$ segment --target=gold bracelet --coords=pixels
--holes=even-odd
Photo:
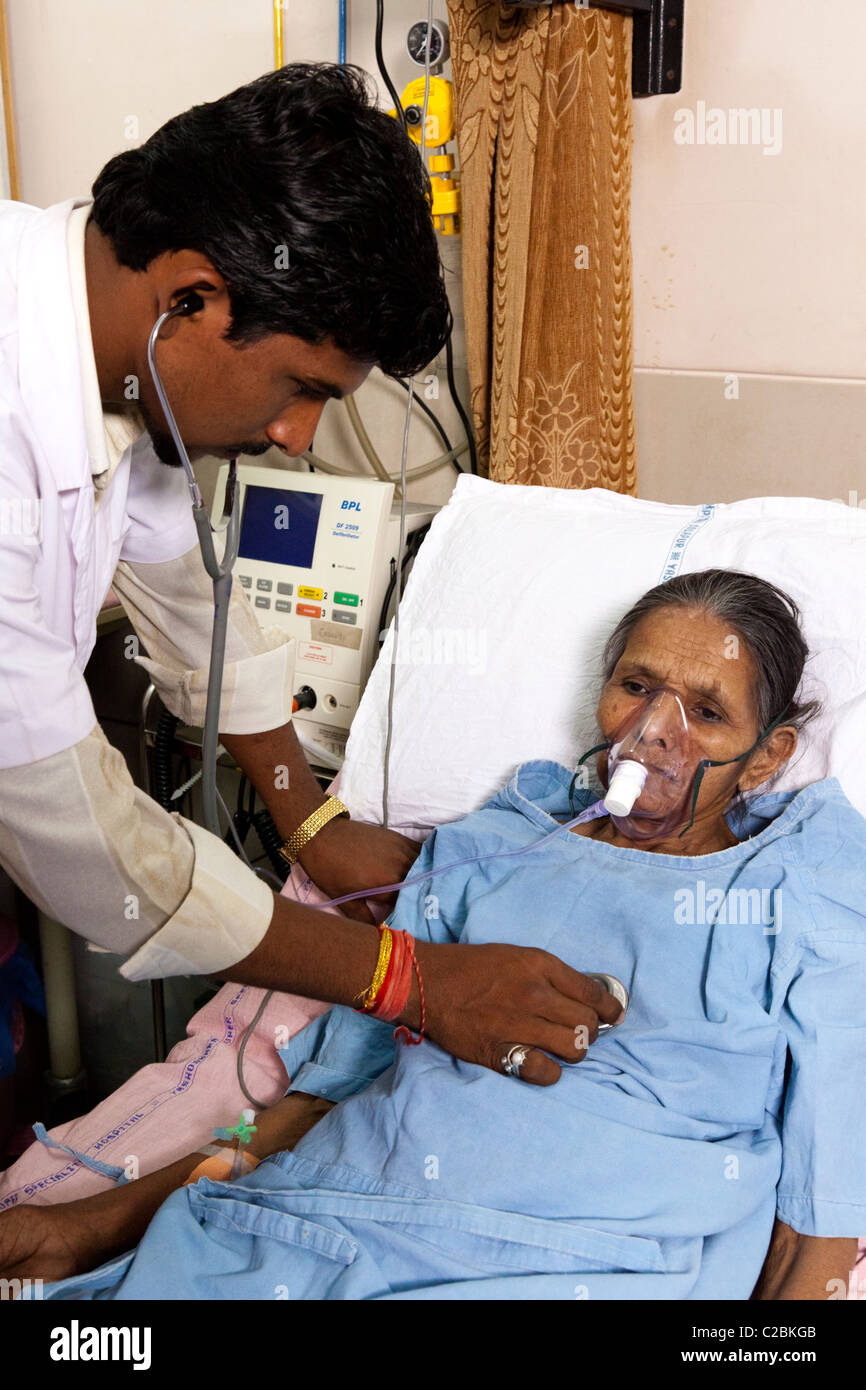
[[[349,817],[350,813],[344,804],[335,796],[327,794],[326,801],[309,816],[302,823],[280,847],[280,854],[290,865],[294,865],[303,847],[327,824],[337,816]]]
[[[379,952],[372,980],[368,988],[355,996],[354,1002],[362,1002],[365,1010],[372,1008],[387,973],[393,946],[393,936],[391,930],[387,927],[383,926],[380,930]]]

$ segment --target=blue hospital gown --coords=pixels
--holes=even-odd
[[[797,793],[761,796],[735,827],[738,845],[698,858],[655,854],[564,832],[537,851],[456,870],[402,891],[391,924],[434,942],[508,942],[545,948],[579,970],[613,973],[629,988],[629,1013],[551,1088],[537,1088],[452,1057],[431,1042],[394,1048],[391,1027],[337,1007],[293,1038],[283,1055],[295,1089],[342,1100],[300,1143],[233,1184],[203,1180],[166,1200],[137,1250],[92,1273],[48,1287],[46,1298],[361,1298],[748,1299],[761,1269],[775,1215],[804,1235],[852,1237],[866,1230],[866,823],[831,778]],[[411,875],[479,853],[526,846],[568,816],[569,771],[553,762],[527,762],[484,808],[430,836]]]

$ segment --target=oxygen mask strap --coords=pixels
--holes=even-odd
[[[575,786],[583,764],[592,756],[612,746],[609,740],[605,740],[604,742],[591,749],[580,758],[569,788],[569,800],[572,816],[576,816],[577,814],[573,799]]]
[[[692,798],[690,819],[688,824],[679,834],[676,838],[680,838],[693,826],[697,802],[705,768],[725,766],[741,761],[750,755],[761,743],[782,721],[787,715],[790,708],[790,702],[778,717],[761,732],[751,747],[737,757],[725,760],[716,760],[702,759],[698,764]]]

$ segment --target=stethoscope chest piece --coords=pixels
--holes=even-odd
[[[618,978],[606,973],[585,972],[589,978],[597,979],[616,999],[624,1010],[627,1010],[629,1003],[629,995],[627,989]],[[603,1024],[599,1024],[599,1032],[618,1026],[617,1024]]]

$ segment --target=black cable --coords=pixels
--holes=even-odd
[[[418,528],[412,533],[401,563],[401,574],[405,574],[406,565],[415,559],[422,543],[430,529],[432,523],[428,523]]]
[[[285,883],[290,867],[278,852],[283,840],[269,812],[265,808],[258,812],[254,811],[256,795],[251,779],[248,786],[247,807],[243,806],[243,793],[248,780],[243,772],[239,784],[237,807],[231,820],[243,847],[251,826],[255,828],[264,851],[280,881]],[[154,743],[154,773],[153,782],[154,798],[168,812],[178,808],[173,801],[172,751],[175,733],[180,721],[164,709],[158,722]],[[224,838],[237,855],[238,847],[229,829]]]
[[[413,403],[417,405],[429,419],[437,431],[448,452],[453,452],[453,446],[444,428],[438,418],[430,407],[413,392]],[[398,377],[386,377],[386,380],[393,380],[408,393],[410,387],[406,381]],[[465,472],[456,456],[451,461],[456,471],[460,473]]]
[[[384,20],[384,0],[377,0],[377,7],[375,33],[375,54],[378,68],[396,108],[397,116],[404,133],[408,136],[405,114],[402,107],[401,102],[384,62],[382,47],[382,40]]]
[[[172,801],[173,783],[171,758],[175,732],[180,721],[168,711],[164,709],[159,719],[154,740],[154,798],[164,810],[170,812],[175,809]]]
[[[290,873],[290,867],[279,851],[283,841],[268,811],[264,809],[252,815],[252,822],[256,830],[263,848],[277,876],[283,884]]]
[[[245,846],[251,822],[243,803],[244,792],[247,784],[247,776],[242,771],[239,782],[236,808],[231,818],[241,849]],[[240,850],[230,827],[222,839],[241,858]]]
[[[381,608],[379,622],[377,632],[377,640],[380,648],[384,640],[384,631],[386,618],[391,599],[396,586],[397,570],[396,562],[392,558],[391,563],[391,573],[388,585],[386,589]]]
[[[446,343],[446,362],[447,376],[450,393],[456,409],[464,428],[469,449],[470,457],[470,467],[473,474],[478,474],[477,454],[472,429],[457,392],[454,376],[453,353],[452,339],[450,333]]]
[[[428,523],[414,531],[409,539],[400,567],[401,576],[405,574],[407,564],[415,559],[422,543],[430,529],[432,523]],[[380,648],[384,641],[383,634],[389,606],[396,586],[397,568],[392,561],[392,573],[383,600],[380,616],[378,631],[378,644]]]

